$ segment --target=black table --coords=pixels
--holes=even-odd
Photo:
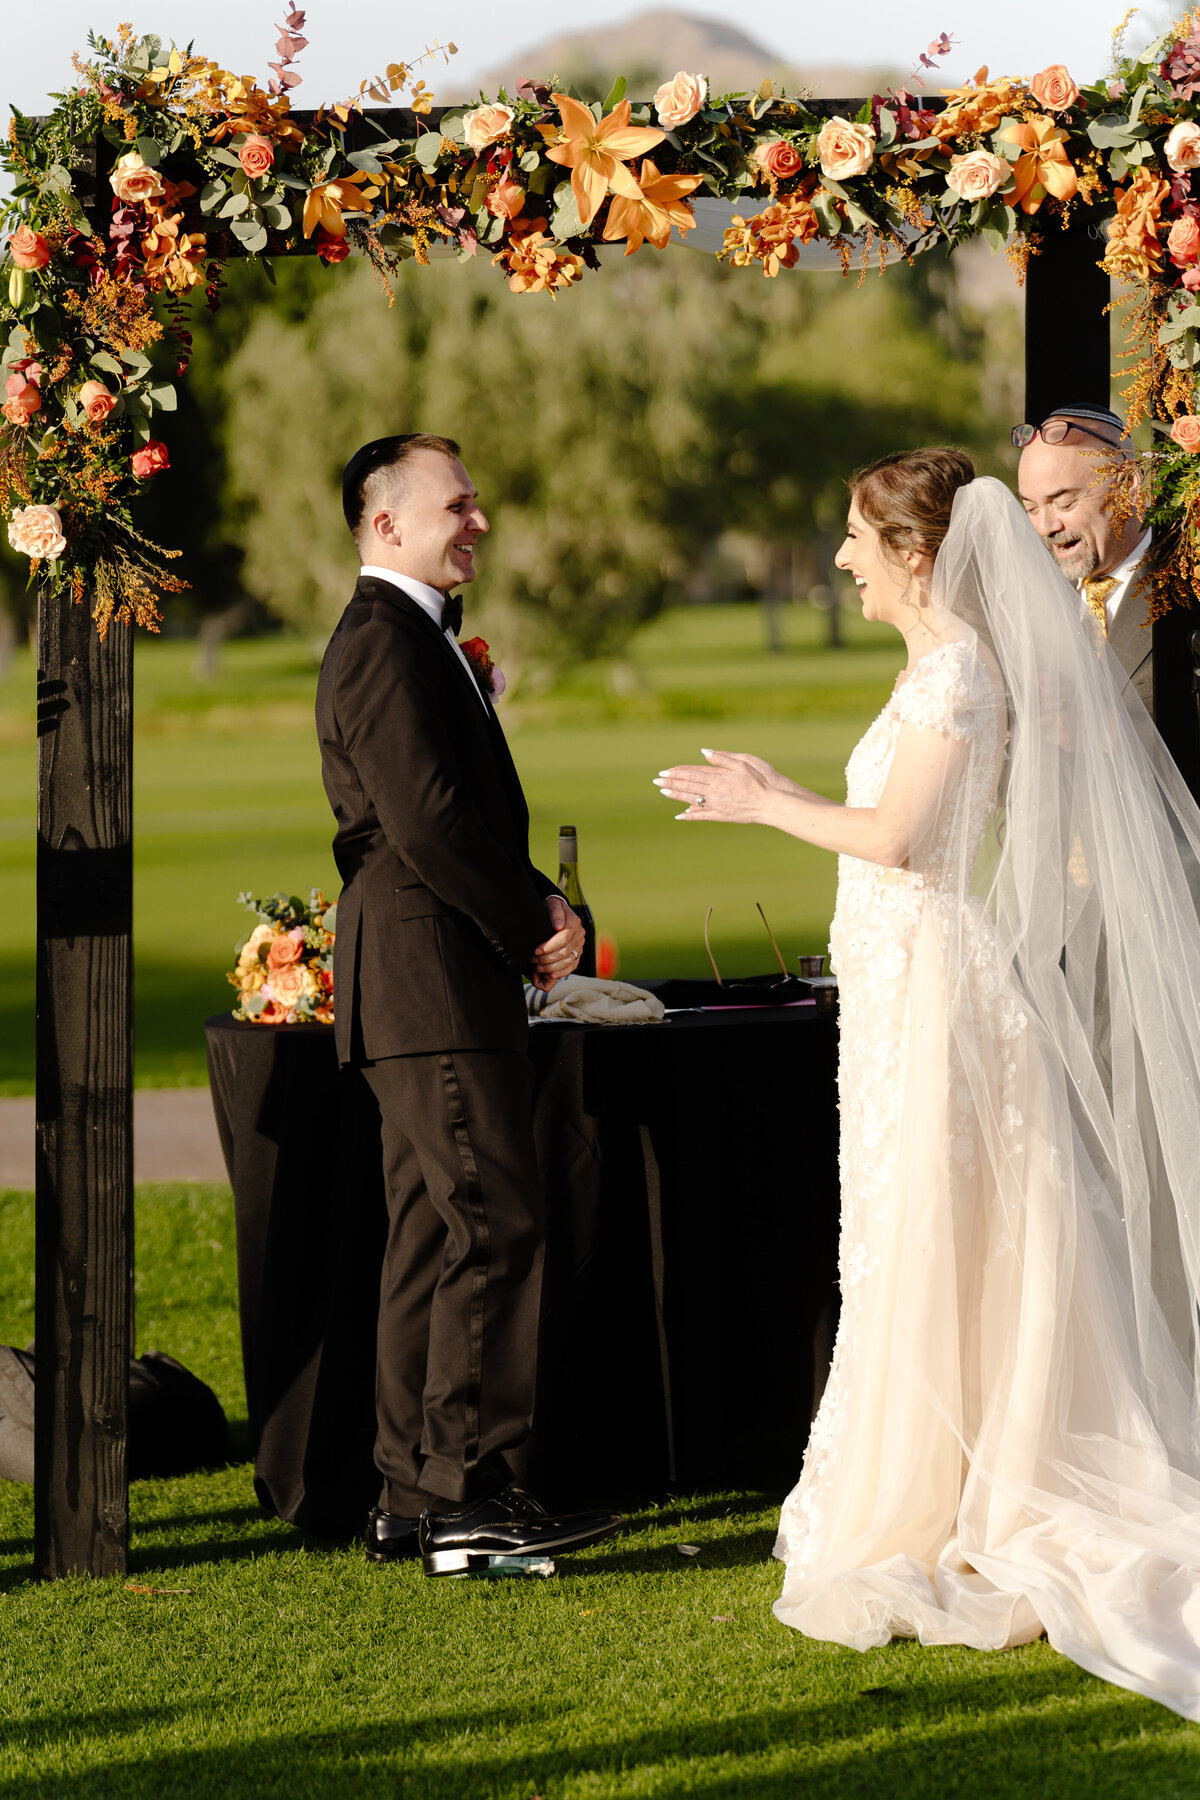
[[[539,1410],[526,1478],[553,1503],[627,1501],[677,1488],[791,1485],[827,1370],[836,1322],[837,1158],[836,1019],[800,1007],[674,1015],[661,1025],[619,1028],[536,1023],[529,1034],[536,1079],[535,1132],[549,1199]],[[385,1222],[376,1102],[357,1072],[338,1069],[330,1026],[258,1027],[219,1017],[208,1022],[208,1058],[217,1121],[235,1199],[241,1332],[258,1495],[266,1509],[306,1528],[337,1535],[358,1528],[380,1485],[372,1463],[374,1335]]]

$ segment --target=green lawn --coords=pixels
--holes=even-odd
[[[888,692],[902,653],[895,637],[852,620],[841,652],[823,648],[824,619],[808,606],[785,609],[786,653],[767,655],[757,606],[678,609],[644,630],[621,666],[593,665],[549,696],[504,702],[511,740],[532,807],[534,856],[554,874],[558,824],[578,825],[584,883],[600,928],[616,935],[626,976],[708,973],[701,932],[707,907],[713,905],[713,942],[723,973],[753,973],[773,965],[753,903],[760,900],[786,955],[825,948],[834,890],[834,859],[766,829],[678,825],[650,782],[659,769],[709,747],[756,750],[823,792],[840,795],[846,756]],[[199,678],[191,642],[140,639],[135,682],[135,891],[137,1079],[144,1086],[204,1081],[203,1019],[231,1004],[224,973],[249,920],[234,904],[237,892],[337,888],[311,715],[316,671],[308,645],[277,636],[228,645],[216,681]],[[7,929],[0,938],[0,1092],[28,1092],[32,1086],[34,832],[33,666],[23,651],[0,687],[0,859]]]
[[[1090,1678],[1042,1644],[996,1655],[899,1643],[863,1655],[811,1642],[780,1626],[769,1611],[781,1577],[770,1556],[777,1496],[670,1497],[634,1516],[628,1536],[560,1561],[553,1580],[503,1583],[426,1582],[415,1567],[371,1569],[352,1547],[315,1542],[258,1513],[247,1464],[198,1477],[135,1484],[132,1582],[75,1580],[42,1587],[31,1580],[31,1492],[0,1482],[0,1800],[535,1800],[679,1800],[859,1800],[993,1800],[1183,1800],[1200,1792],[1200,1731],[1158,1707]],[[175,1353],[215,1387],[234,1421],[245,1419],[238,1360],[231,1196],[227,1188],[176,1185],[138,1189],[138,1343]],[[32,1196],[0,1193],[0,1341],[23,1343],[31,1330]],[[685,1560],[679,1542],[701,1547]]]

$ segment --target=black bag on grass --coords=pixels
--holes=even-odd
[[[226,1418],[214,1392],[176,1360],[163,1353],[152,1350],[129,1364],[129,1478],[134,1479],[173,1476],[222,1465],[228,1460],[228,1432]],[[32,1346],[25,1351],[0,1346],[0,1478],[32,1484],[34,1428],[34,1357]]]

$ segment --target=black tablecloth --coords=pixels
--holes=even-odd
[[[626,1500],[676,1486],[789,1485],[798,1471],[812,1412],[824,1381],[836,1322],[836,1020],[805,1007],[672,1016],[663,1025],[619,1028],[542,1023],[530,1029],[530,1055],[537,1073],[535,1131],[550,1202],[538,1419],[527,1479],[554,1502]],[[359,1074],[338,1069],[331,1028],[242,1026],[223,1016],[208,1022],[208,1054],[215,1113],[235,1198],[242,1343],[258,1495],[267,1509],[312,1530],[353,1531],[378,1494],[372,1460],[374,1334],[385,1222],[376,1104]]]

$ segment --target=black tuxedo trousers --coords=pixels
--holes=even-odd
[[[379,1300],[376,1461],[383,1477],[382,1507],[409,1517],[439,1498],[456,1504],[492,1493],[519,1471],[532,1423],[545,1209],[532,1141],[531,1083],[522,975],[550,928],[544,899],[556,888],[529,860],[527,806],[501,727],[442,631],[414,601],[390,583],[362,577],[325,654],[316,696],[323,779],[338,824],[333,851],[343,880],[334,957],[334,1005],[339,1059],[360,1066],[380,1105],[390,1232]]]
[[[363,1069],[381,1107],[389,1234],[381,1283],[376,1391],[376,1463],[384,1479],[380,1504],[390,1513],[414,1517],[438,1495],[456,1504],[497,1490],[519,1472],[533,1417],[544,1236],[544,1208],[531,1128],[532,1064],[523,1052],[460,1051],[384,1059]]]

